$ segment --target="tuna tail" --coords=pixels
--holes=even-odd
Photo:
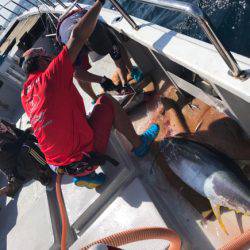
[[[216,218],[217,219],[220,226],[223,231],[228,235],[228,231],[227,231],[225,226],[222,220],[220,212],[220,205],[215,204],[210,200],[209,200],[214,214]]]

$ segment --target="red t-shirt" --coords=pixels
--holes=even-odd
[[[34,133],[37,138],[42,151],[44,154],[48,163],[58,166],[63,166],[82,159],[83,153],[89,152],[93,150],[93,132],[86,119],[86,114],[84,104],[82,98],[73,83],[73,75],[74,69],[68,53],[68,49],[65,45],[60,54],[53,60],[45,71],[29,75],[28,79],[24,84],[22,95],[22,103],[25,111],[30,119],[31,124],[34,130]]]

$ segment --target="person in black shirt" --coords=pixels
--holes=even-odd
[[[36,138],[31,134],[29,129],[25,131],[15,128],[17,127],[3,120],[0,120],[0,172],[7,178],[8,184],[0,189],[0,195],[6,195],[10,197],[14,197],[24,184],[33,179],[38,180],[43,185],[50,185],[52,182],[52,173],[46,162],[44,157],[42,153],[36,144]]]

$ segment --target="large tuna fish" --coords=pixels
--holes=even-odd
[[[249,181],[242,174],[238,166],[233,161],[217,151],[212,150],[201,144],[181,138],[171,138],[163,141],[161,147],[161,151],[164,155],[166,161],[168,165],[176,175],[184,181],[184,182],[203,196],[209,199],[214,213],[220,224],[223,230],[227,233],[226,229],[221,219],[220,212],[220,207],[222,206],[241,213],[249,215],[250,209],[250,188]]]

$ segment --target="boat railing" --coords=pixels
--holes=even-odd
[[[235,59],[230,51],[226,47],[215,33],[213,26],[207,15],[203,11],[199,6],[192,4],[180,1],[172,0],[135,0],[142,3],[153,5],[162,8],[175,11],[182,12],[190,16],[193,16],[197,21],[197,22],[223,59],[229,68],[230,69],[229,73],[233,76],[242,79],[246,78],[247,76],[246,72],[240,69]],[[10,3],[14,4],[27,11],[27,8],[14,0],[8,0],[4,5],[0,3],[0,10],[3,9],[17,16],[21,14],[14,11],[6,6]],[[132,19],[126,12],[119,4],[116,0],[111,0],[112,4],[117,3],[117,6],[115,6],[120,12],[129,22],[134,28],[138,30],[139,28]],[[41,4],[47,7],[51,7],[55,8],[55,4],[50,0],[37,0]],[[55,1],[65,9],[68,7],[60,0]],[[40,7],[34,3],[30,0],[23,0],[25,1],[34,7]],[[7,22],[11,21],[3,15],[0,14],[0,18],[2,18]],[[73,2],[72,6],[76,4],[79,1],[70,1]]]
[[[221,56],[229,68],[230,69],[229,73],[233,76],[238,78],[243,79],[247,77],[246,72],[240,69],[235,59],[230,51],[229,51],[216,34],[212,24],[208,17],[199,6],[192,4],[180,1],[172,0],[136,0],[137,2],[141,2],[147,4],[153,5],[162,8],[175,11],[182,12],[190,16],[193,16],[197,21],[199,25],[202,29],[208,38],[215,47],[218,52]]]

